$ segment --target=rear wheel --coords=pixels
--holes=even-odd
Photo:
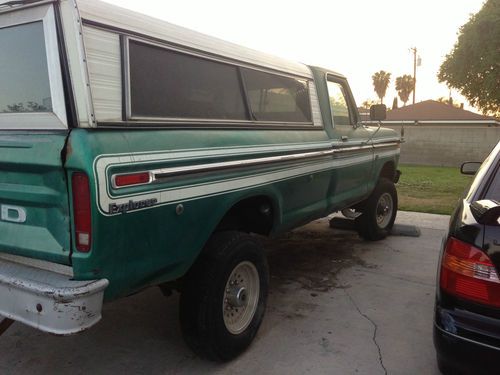
[[[385,178],[381,178],[370,196],[361,206],[362,215],[355,219],[358,232],[364,239],[373,241],[385,238],[390,232],[393,226],[396,217],[398,202],[396,189],[393,182]]]
[[[180,316],[181,326],[186,343],[196,353],[202,357],[217,361],[227,361],[237,356],[249,346],[256,334],[264,316],[268,287],[268,266],[262,248],[252,236],[238,232],[230,231],[214,234],[207,244],[200,258],[188,273],[181,293],[180,304]]]

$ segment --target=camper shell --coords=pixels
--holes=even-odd
[[[240,306],[243,322],[225,323],[211,337],[220,344],[215,351],[198,350],[211,358],[229,359],[249,344],[262,319],[267,287],[267,266],[256,235],[276,235],[341,209],[357,222],[360,234],[369,239],[384,238],[393,224],[398,202],[393,185],[396,181],[401,137],[392,130],[362,125],[346,77],[329,70],[284,60],[96,0],[0,1],[0,48],[10,48],[14,53],[0,57],[0,77],[5,79],[0,96],[0,315],[51,333],[70,334],[89,328],[101,318],[102,302],[129,295],[152,285],[181,290],[181,320],[189,344],[197,350],[204,332],[189,328],[197,318],[184,313],[183,306],[200,313],[211,306],[193,301],[194,290],[203,280],[205,269],[217,270],[225,262],[209,263],[212,253],[229,261],[218,274],[226,294],[217,294],[229,312]],[[249,285],[237,289],[224,287],[240,265]],[[225,345],[235,338],[244,341],[232,351]]]

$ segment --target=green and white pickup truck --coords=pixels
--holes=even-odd
[[[268,287],[268,267],[258,237],[278,234],[340,210],[355,219],[360,235],[369,240],[381,239],[390,231],[397,213],[396,187],[401,137],[392,130],[362,125],[346,78],[330,70],[283,60],[94,0],[0,0],[0,262],[0,315],[50,333],[66,335],[85,330],[100,320],[103,301],[112,301],[152,286],[180,290],[180,321],[187,343],[199,354],[214,360],[229,360],[243,351],[252,341],[264,316]],[[375,120],[384,118],[385,107],[373,106],[372,111]]]

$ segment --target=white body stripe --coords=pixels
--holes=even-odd
[[[240,177],[199,184],[186,185],[173,188],[161,189],[145,193],[141,192],[136,194],[113,196],[110,191],[108,184],[107,170],[112,166],[148,163],[154,161],[167,161],[191,159],[197,159],[216,156],[240,155],[245,154],[252,156],[252,154],[273,151],[277,152],[284,151],[310,149],[324,147],[332,143],[311,143],[306,146],[288,145],[254,146],[233,148],[182,150],[172,152],[146,153],[114,155],[103,155],[96,158],[94,162],[94,167],[98,205],[100,212],[104,215],[109,215],[109,205],[114,204],[120,205],[128,203],[130,199],[148,200],[154,199],[158,202],[154,207],[162,205],[191,200],[251,188],[328,170],[340,168],[368,162],[376,155],[380,158],[391,157],[399,153],[399,149],[385,151],[374,149],[375,154],[357,155],[336,158],[332,156],[329,160],[318,160],[286,167],[276,170]]]

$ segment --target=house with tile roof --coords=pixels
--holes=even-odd
[[[463,125],[474,125],[472,124],[491,126],[500,126],[500,122],[496,118],[475,113],[470,111],[455,107],[449,104],[433,100],[427,100],[415,104],[388,111],[386,121],[389,122],[404,122],[420,124],[435,124],[456,126]]]
[[[427,100],[415,104],[392,110],[388,110],[386,120],[382,122],[382,126],[392,128],[404,132],[405,143],[401,145],[401,163],[408,164],[447,166],[459,167],[464,161],[482,161],[500,139],[500,122],[496,118],[482,115],[433,100]],[[369,110],[365,110],[366,123],[373,126],[377,124],[369,120]],[[363,111],[360,111],[362,117]]]

